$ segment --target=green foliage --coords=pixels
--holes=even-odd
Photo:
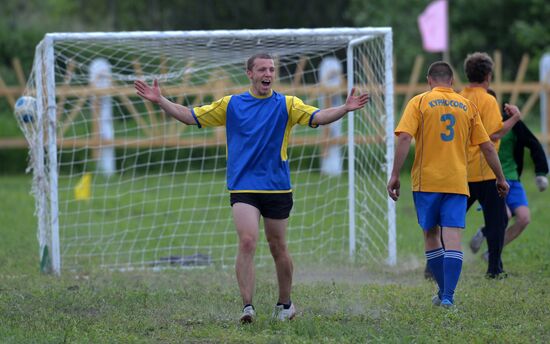
[[[503,69],[505,78],[510,79],[514,77],[521,58],[525,52],[536,62],[530,65],[528,77],[538,79],[538,60],[542,54],[550,48],[550,34],[547,29],[547,19],[550,15],[550,6],[548,2],[537,0],[526,1],[514,0],[504,2],[495,0],[489,1],[457,0],[450,3],[452,55],[460,58],[469,52],[501,50],[503,54]],[[484,18],[495,18],[490,20],[485,20],[485,27],[478,25]]]
[[[0,161],[2,161],[2,164],[0,164],[0,175],[7,174],[19,174],[24,173],[27,167],[28,163],[28,148],[20,148],[18,149],[0,149]]]
[[[0,22],[0,64],[11,67],[13,58],[19,58],[25,71],[30,71],[31,69],[34,56],[35,47],[45,34],[41,31],[33,28],[29,29],[24,29],[15,36],[5,22]],[[12,85],[15,83],[9,83]]]
[[[21,131],[19,127],[16,119],[13,112],[13,108],[9,104],[5,98],[0,100],[0,109],[4,108],[7,110],[0,113],[0,137],[23,137],[23,133]]]
[[[550,14],[550,2],[542,0],[510,0],[506,1],[494,0],[479,1],[473,0],[453,0],[449,2],[450,32],[450,62],[462,73],[462,63],[467,54],[476,51],[486,51],[490,53],[499,49],[503,54],[503,70],[505,79],[513,79],[523,53],[529,54],[532,60],[528,70],[528,79],[538,79],[538,60],[542,54],[550,49],[550,32],[547,25]],[[350,0],[349,16],[357,26],[391,26],[393,30],[394,52],[397,62],[399,82],[406,82],[416,55],[424,54],[428,63],[442,59],[441,54],[424,53],[417,22],[418,16],[430,2],[430,0],[417,0],[413,1],[399,0],[389,2],[382,0]]]
[[[29,67],[34,53],[34,47],[46,32],[75,31],[166,30],[285,28],[347,26],[391,26],[394,31],[394,47],[398,70],[398,80],[406,81],[416,54],[423,54],[417,22],[417,17],[429,3],[429,0],[397,0],[393,1],[375,0],[338,0],[327,2],[321,6],[316,2],[302,0],[260,1],[238,1],[226,2],[211,0],[200,1],[181,0],[169,1],[165,0],[144,2],[127,0],[111,1],[30,0],[25,2],[14,0],[5,0],[0,15],[0,64],[9,64],[14,56],[21,58],[25,67]],[[550,4],[544,0],[520,0],[498,1],[453,0],[449,2],[450,14],[451,63],[459,67],[467,53],[479,50],[493,52],[496,48],[504,52],[504,68],[514,74],[523,53],[528,53],[536,61],[544,51],[550,49],[550,32],[547,28],[547,19],[550,15]],[[529,77],[535,77],[536,63],[532,62],[529,69]],[[440,54],[425,54],[429,61],[440,59]]]
[[[5,17],[15,27],[30,27],[34,25],[26,21],[22,23],[18,22],[31,15],[43,19],[41,27],[45,31],[111,31],[134,30],[169,30],[267,28],[306,27],[325,27],[350,25],[350,21],[342,17],[349,0],[334,0],[321,6],[315,2],[300,0],[281,0],[276,3],[267,0],[251,2],[247,1],[234,1],[230,2],[211,0],[198,1],[186,0],[133,1],[129,0],[108,1],[34,0],[23,3],[15,0],[5,0]]]
[[[422,10],[427,1],[423,0],[398,0],[394,1],[374,0],[365,1],[357,0],[350,0],[350,6],[346,14],[352,19],[355,26],[365,26],[378,27],[382,26],[391,27],[393,32],[393,42],[394,56],[396,57],[397,77],[398,81],[406,81],[405,78],[409,76],[412,65],[416,56],[423,53],[420,34],[418,29],[417,20],[417,16]]]

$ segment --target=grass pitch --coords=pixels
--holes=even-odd
[[[489,343],[506,342],[515,343],[550,342],[550,298],[547,293],[550,282],[550,226],[550,190],[540,194],[534,187],[532,171],[527,171],[522,179],[527,190],[533,221],[524,233],[504,251],[503,260],[510,278],[499,281],[487,280],[483,277],[487,264],[467,250],[467,239],[474,234],[482,219],[481,213],[472,208],[469,213],[463,242],[465,255],[463,273],[456,293],[457,307],[450,311],[431,306],[430,299],[435,290],[434,284],[422,278],[424,263],[421,233],[416,223],[409,187],[404,176],[402,197],[397,204],[398,262],[396,267],[374,267],[346,262],[307,263],[295,258],[295,279],[292,298],[298,309],[298,317],[290,323],[271,322],[270,316],[277,294],[276,282],[272,264],[258,268],[255,303],[258,315],[257,321],[249,326],[240,326],[237,321],[241,305],[233,269],[214,266],[200,269],[123,272],[92,270],[75,273],[65,272],[58,278],[40,273],[33,198],[29,195],[30,176],[0,177],[0,235],[0,341],[8,343],[182,343],[354,343],[372,342],[391,343],[412,342]]]

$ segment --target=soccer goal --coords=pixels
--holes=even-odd
[[[318,262],[337,259],[392,264],[396,263],[395,212],[393,202],[387,197],[386,186],[393,156],[393,112],[392,33],[390,28],[329,28],[325,29],[306,29],[162,32],[72,33],[48,33],[37,47],[33,68],[24,96],[36,98],[36,112],[17,117],[28,142],[38,225],[39,252],[42,270],[57,273],[101,268],[114,269],[159,269],[211,265],[233,265],[237,247],[225,179],[225,128],[198,128],[177,122],[137,96],[133,87],[134,80],[159,80],[164,95],[186,106],[204,105],[225,95],[247,91],[249,83],[245,73],[245,59],[258,52],[267,52],[275,57],[277,79],[272,88],[280,93],[298,96],[307,104],[323,107],[342,104],[351,88],[370,93],[371,101],[363,110],[351,113],[335,124],[321,128],[295,127],[289,145],[289,156],[295,204],[290,219],[287,237],[290,251],[295,260]],[[267,243],[261,233],[255,262],[267,262],[271,259]]]

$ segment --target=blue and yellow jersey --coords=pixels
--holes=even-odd
[[[476,107],[469,101],[450,88],[442,87],[435,87],[430,91],[417,95],[410,100],[395,131],[396,135],[405,132],[416,138],[415,157],[411,173],[412,185],[412,191],[451,193],[469,195],[467,180],[467,153],[469,145],[476,145],[490,140],[483,126]]]
[[[193,108],[192,113],[199,127],[226,126],[227,146],[227,181],[229,192],[283,193],[292,191],[287,150],[291,129],[296,124],[313,126],[312,121],[319,109],[305,104],[299,98],[292,96],[286,96],[273,91],[270,95],[262,97],[255,96],[249,92],[236,95],[226,96],[208,105]]]
[[[478,109],[481,120],[488,135],[491,135],[499,131],[503,126],[501,113],[497,102],[494,96],[490,95],[485,88],[479,87],[466,87],[459,93],[463,96],[471,101]],[[468,182],[476,182],[496,179],[494,172],[490,169],[489,165],[480,149],[476,144],[469,147],[468,174]],[[494,143],[497,150],[499,149],[500,139]]]

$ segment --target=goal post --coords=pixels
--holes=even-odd
[[[349,157],[348,162],[349,166],[348,170],[349,178],[348,188],[349,196],[349,253],[351,259],[355,256],[356,242],[356,225],[355,220],[356,216],[355,177],[355,148],[354,139],[355,135],[354,122],[354,112],[350,112],[348,116],[348,153]],[[382,85],[384,96],[384,106],[387,117],[385,121],[386,164],[388,180],[391,173],[392,164],[394,153],[394,141],[393,130],[394,126],[393,111],[393,74],[385,72]],[[362,70],[364,66],[355,66],[354,60],[357,55],[364,56],[354,50],[367,41],[375,38],[371,36],[364,36],[350,41],[348,45],[346,59],[347,57],[348,82],[348,91],[355,87],[356,69]],[[396,262],[396,241],[395,204],[388,196],[387,201],[387,210],[389,215],[387,219],[388,231],[388,240],[387,244],[388,252],[387,263],[393,266]],[[392,61],[392,38],[391,31],[384,34],[384,71],[393,71]],[[367,82],[361,78],[361,74],[357,72],[357,76],[360,80],[360,84],[364,84]]]
[[[288,243],[291,254],[303,261],[352,260],[366,264],[396,264],[395,207],[385,192],[393,157],[393,124],[392,33],[391,28],[328,28],[324,29],[238,30],[93,33],[49,33],[37,46],[32,72],[24,95],[36,97],[36,113],[31,120],[18,118],[18,122],[29,144],[29,167],[32,171],[42,270],[59,274],[64,270],[109,269],[159,269],[211,265],[233,265],[237,244],[225,181],[225,133],[223,128],[200,128],[179,123],[137,96],[133,88],[134,80],[159,80],[164,96],[187,107],[207,104],[226,95],[244,92],[250,87],[244,71],[245,60],[256,52],[266,52],[275,57],[277,78],[272,88],[279,93],[298,96],[306,103],[322,108],[346,97],[352,88],[369,93],[371,99],[365,108],[344,116],[340,127],[329,135],[326,130],[295,126],[288,145],[295,204],[289,220]],[[319,66],[327,58],[340,63],[340,84],[322,84]],[[330,147],[337,147],[336,164],[344,166],[342,172],[327,173],[320,167]],[[267,262],[271,256],[261,237],[256,255],[259,262]]]

